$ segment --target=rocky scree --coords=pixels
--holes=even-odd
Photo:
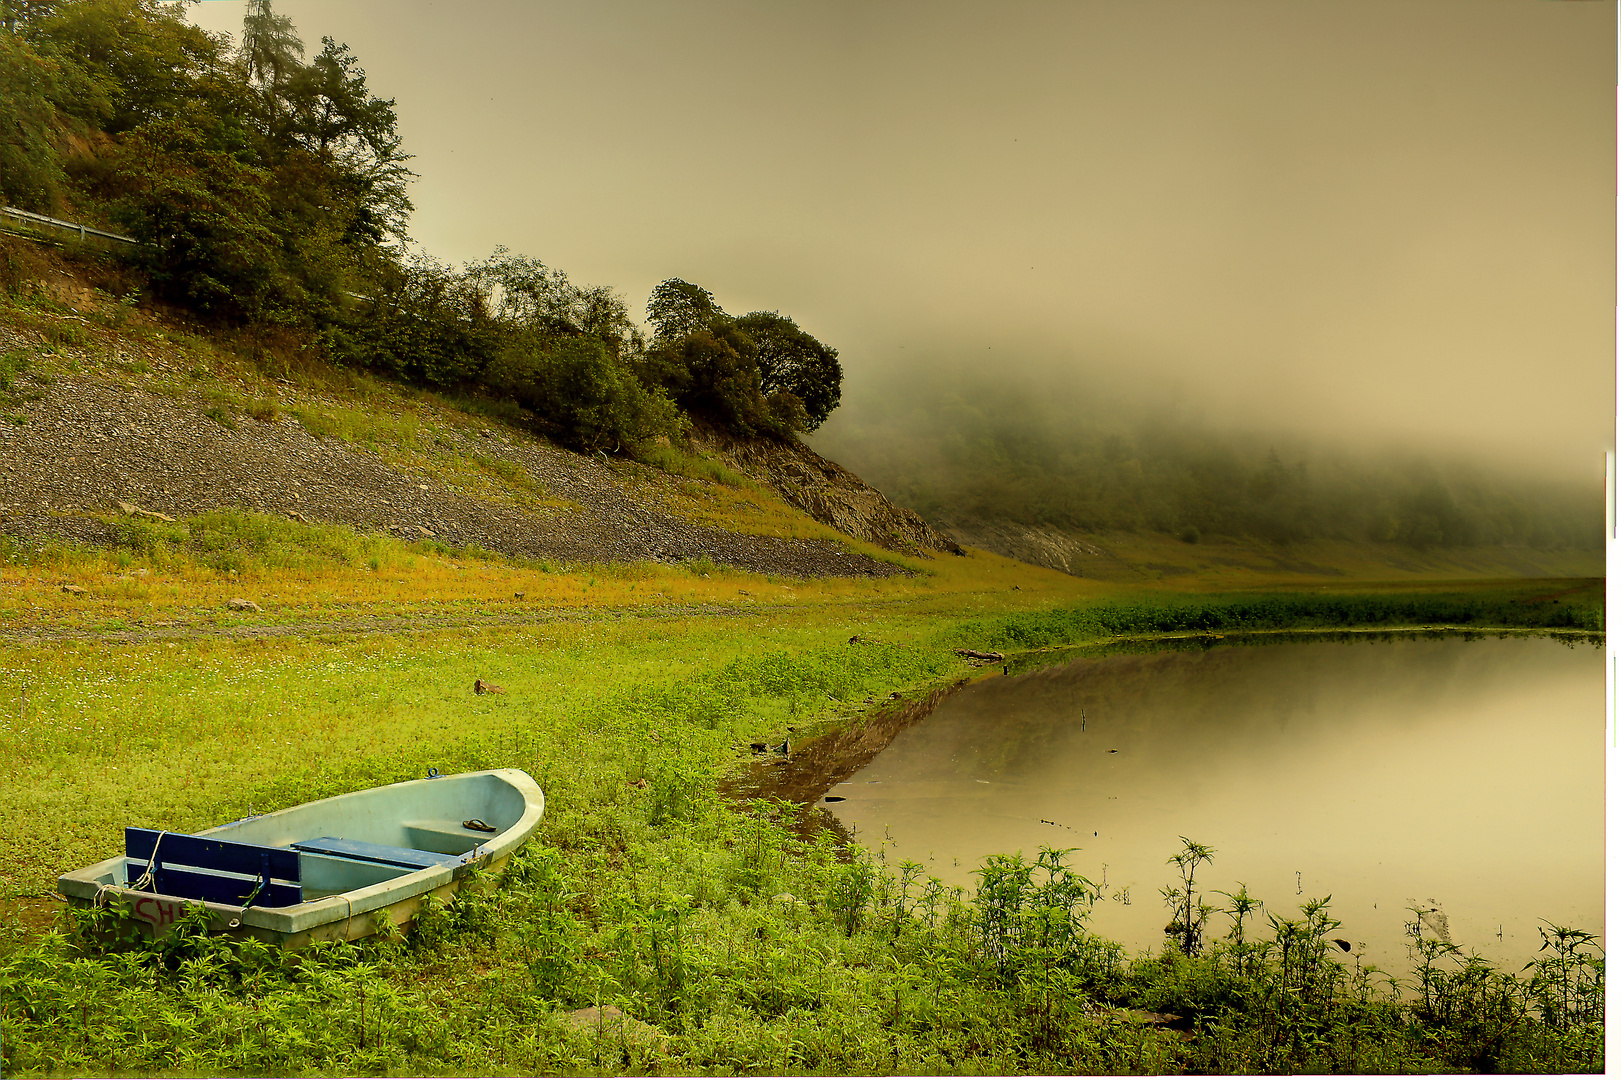
[[[709,560],[750,571],[791,576],[886,576],[907,571],[824,540],[747,535],[693,524],[661,508],[659,483],[629,485],[609,462],[559,449],[511,429],[442,430],[451,450],[520,465],[552,497],[545,500],[488,499],[458,491],[401,455],[384,456],[335,439],[313,436],[291,415],[263,421],[243,417],[234,430],[207,417],[208,401],[195,390],[160,393],[134,385],[99,360],[108,350],[100,345],[56,351],[79,370],[37,383],[0,418],[0,533],[31,540],[58,539],[100,545],[115,543],[121,530],[91,515],[118,514],[120,503],[175,517],[230,507],[389,532],[410,540],[430,537],[452,546],[474,545],[510,556],[584,562]],[[119,338],[111,351],[115,364],[138,362],[154,373],[179,375],[183,366],[161,347]],[[0,352],[41,345],[34,333],[0,326]]]

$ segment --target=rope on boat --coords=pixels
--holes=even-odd
[[[167,830],[162,830],[155,842],[152,853],[144,871],[138,879],[128,887],[136,891],[146,891],[154,884],[154,869],[160,845],[163,837],[167,835]]]
[[[247,897],[241,909],[228,925],[228,929],[234,929],[240,926],[242,918],[268,880],[262,876],[255,884],[254,888]]]

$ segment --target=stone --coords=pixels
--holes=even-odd
[[[599,1031],[606,1035],[624,1038],[627,1042],[663,1046],[667,1040],[665,1034],[654,1026],[626,1015],[616,1005],[607,1005],[599,1007],[592,1006],[560,1014],[559,1019],[567,1026],[576,1030]]]
[[[250,600],[242,598],[232,598],[226,602],[226,606],[231,610],[242,611],[262,612],[263,609],[256,603]]]
[[[415,527],[417,533],[421,535],[422,537],[431,539],[436,537],[436,534],[432,531],[423,526],[419,525]]]

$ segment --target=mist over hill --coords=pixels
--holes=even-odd
[[[931,367],[928,380],[911,379],[898,368],[852,397],[813,440],[818,450],[842,462],[901,504],[934,521],[1008,522],[1084,533],[1110,531],[1167,533],[1191,543],[1216,537],[1246,538],[1275,543],[1320,539],[1402,544],[1421,550],[1497,545],[1537,550],[1602,549],[1601,487],[1484,460],[1444,446],[1398,445],[1302,435],[1283,416],[1272,430],[1245,430],[1201,414],[1195,402],[1128,398],[1113,390],[1092,394],[1081,378],[1036,383],[1014,380],[986,367]]]

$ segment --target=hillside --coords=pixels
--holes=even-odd
[[[1468,457],[1460,447],[1433,440],[1404,446],[1313,438],[1259,422],[1250,431],[1202,414],[1174,397],[1135,401],[1082,373],[1051,377],[1038,389],[984,370],[940,364],[926,371],[866,374],[866,387],[810,438],[813,444],[960,543],[1090,578],[1119,581],[1207,580],[1254,572],[1364,578],[1598,575],[1603,567],[1601,488],[1590,478],[1530,473]]]
[[[1210,535],[1194,545],[1157,532],[1097,531],[998,519],[973,508],[934,511],[930,523],[795,439],[747,438],[701,424],[681,446],[660,446],[647,461],[564,449],[533,433],[531,419],[507,401],[433,393],[270,350],[249,361],[254,343],[212,333],[167,308],[119,303],[70,264],[29,252],[33,276],[0,328],[0,493],[0,534],[37,544],[53,540],[99,547],[151,544],[151,532],[177,520],[221,509],[272,515],[310,526],[330,525],[514,558],[591,565],[642,561],[675,565],[705,561],[746,571],[800,578],[835,576],[879,577],[903,572],[894,556],[923,556],[972,548],[1101,583],[1207,588],[1307,579],[1382,581],[1598,575],[1603,565],[1591,551],[1486,545],[1418,550],[1408,545],[1320,538],[1278,542]]]
[[[11,311],[10,325],[0,325],[0,350],[8,369],[4,424],[0,424],[0,532],[21,539],[111,546],[168,521],[223,509],[279,515],[307,524],[326,523],[525,559],[587,564],[708,561],[754,572],[794,577],[890,575],[902,571],[885,552],[919,554],[956,548],[909,512],[899,510],[857,478],[796,443],[768,438],[745,440],[710,431],[685,448],[661,447],[654,467],[623,456],[570,452],[531,433],[511,404],[420,392],[319,364],[266,355],[255,365],[172,314],[121,306],[58,263],[31,284],[32,301]]]
[[[1603,553],[1586,548],[1537,549],[1522,545],[1500,544],[1421,548],[1399,543],[1319,537],[1277,543],[1253,537],[1210,536],[1193,543],[1152,531],[1090,530],[1050,523],[1033,524],[991,514],[944,512],[930,515],[928,521],[944,535],[964,545],[1098,581],[1198,587],[1200,583],[1224,583],[1256,575],[1357,580],[1455,580],[1488,578],[1597,577],[1604,575]]]

